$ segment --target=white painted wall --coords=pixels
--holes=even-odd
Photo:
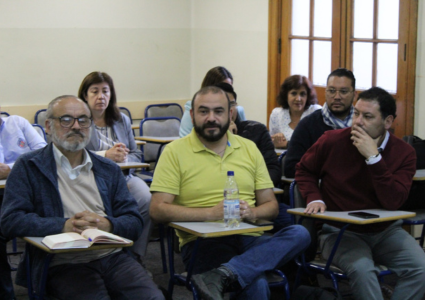
[[[185,0],[118,0],[18,0],[14,1],[0,0],[0,102],[1,106],[46,104],[55,97],[64,94],[77,94],[82,79],[90,72],[99,70],[109,73],[114,79],[119,102],[185,99],[190,95],[190,84],[191,0]]]
[[[415,106],[414,134],[424,139],[425,139],[425,24],[424,20],[425,12],[425,6],[424,1],[419,1],[418,18],[417,51],[416,79]]]
[[[268,26],[268,0],[263,0],[194,0],[192,3],[193,7],[192,20],[192,45],[191,60],[192,64],[191,89],[193,94],[199,89],[203,78],[208,70],[216,66],[224,66],[231,72],[234,78],[234,87],[238,97],[238,103],[245,108],[247,118],[265,123],[267,119],[267,60]]]
[[[0,104],[4,107],[21,105],[31,110],[33,106],[43,106],[56,96],[64,94],[76,94],[83,77],[92,71],[99,70],[109,73],[113,78],[116,86],[119,102],[175,100],[190,99],[199,86],[207,70],[218,65],[223,65],[233,73],[240,102],[246,109],[247,117],[266,122],[267,61],[267,34],[268,0],[262,0],[105,0],[0,0]]]
[[[64,94],[76,94],[83,77],[93,70],[101,70],[107,72],[114,78],[119,102],[143,102],[190,99],[199,87],[206,72],[211,68],[218,65],[224,66],[232,72],[239,103],[245,107],[247,118],[266,123],[268,0],[260,0],[13,0],[0,0],[0,105],[4,107],[20,105],[27,106],[45,105],[56,96]],[[419,11],[415,113],[415,134],[425,138],[425,88],[425,6],[423,1],[419,1]]]

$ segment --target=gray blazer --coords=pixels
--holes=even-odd
[[[134,137],[131,127],[130,119],[122,113],[121,114],[122,117],[120,121],[115,121],[112,127],[116,135],[119,142],[124,143],[126,147],[130,149],[130,153],[128,155],[128,162],[141,162],[142,152],[137,148]],[[89,150],[94,151],[100,151],[100,145],[94,123],[92,123],[91,130],[91,138],[89,144],[85,147]]]

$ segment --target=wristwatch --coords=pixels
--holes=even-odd
[[[370,156],[370,157],[366,159],[366,162],[368,162],[372,159],[376,158],[380,155],[379,151],[378,154]]]

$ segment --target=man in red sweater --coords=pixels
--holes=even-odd
[[[339,130],[327,131],[305,154],[296,167],[296,179],[301,193],[307,202],[306,214],[320,213],[326,210],[339,211],[370,209],[377,209],[397,210],[406,201],[415,171],[416,157],[415,151],[410,145],[388,132],[396,116],[396,100],[382,88],[374,87],[361,93],[355,106],[352,127]],[[350,225],[344,235],[333,262],[347,273],[355,299],[382,299],[381,289],[376,275],[378,271],[374,264],[385,265],[396,273],[399,277],[392,299],[421,299],[425,293],[425,254],[416,242],[401,226],[402,221],[386,222],[368,225]],[[328,257],[340,228],[325,224],[319,239],[323,257]]]

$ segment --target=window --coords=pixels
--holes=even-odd
[[[268,117],[275,106],[280,85],[286,77],[295,74],[307,75],[315,86],[321,105],[325,100],[324,92],[328,73],[339,67],[345,67],[353,71],[356,78],[356,90],[364,90],[374,86],[380,86],[394,95],[397,101],[397,119],[393,126],[395,134],[400,137],[413,132],[416,41],[417,14],[418,4],[417,0],[269,0],[269,58]]]

